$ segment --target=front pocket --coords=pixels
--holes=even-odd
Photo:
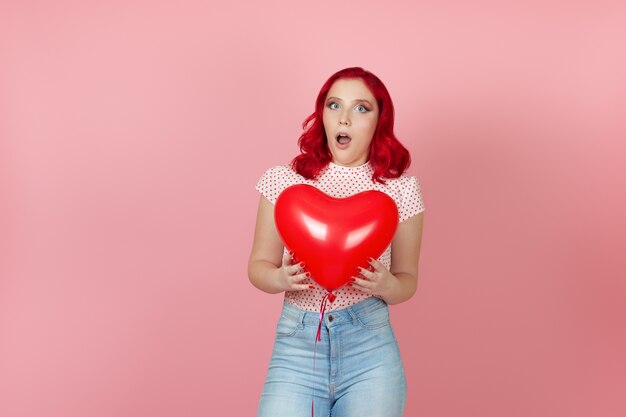
[[[302,326],[296,321],[285,316],[282,313],[276,328],[276,337],[286,337],[295,335]]]
[[[390,325],[390,321],[389,312],[387,306],[384,306],[371,311],[357,314],[357,320],[360,326],[368,330],[373,330],[381,328]]]

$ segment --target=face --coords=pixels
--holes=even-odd
[[[364,82],[360,79],[340,79],[333,84],[327,95],[323,112],[323,122],[329,149],[332,155],[332,162],[338,165],[351,167],[361,165],[368,161],[370,145],[377,125],[379,112],[376,100]]]

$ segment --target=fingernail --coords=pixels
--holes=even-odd
[[[304,267],[304,263],[302,262],[300,262],[299,266],[302,267]]]
[[[313,285],[309,285],[309,288],[312,289],[315,287]]]
[[[308,271],[305,275],[306,277],[310,277],[310,273]]]

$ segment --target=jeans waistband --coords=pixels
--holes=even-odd
[[[362,317],[381,308],[388,308],[387,303],[383,300],[374,296],[368,298],[350,306],[325,313],[325,320],[332,320],[333,323],[338,324],[345,321],[356,321],[357,317]],[[286,302],[284,302],[281,314],[301,324],[318,324],[320,317],[320,311],[306,311]]]

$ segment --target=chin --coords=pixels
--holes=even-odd
[[[353,158],[349,157],[345,156],[347,155],[342,155],[335,153],[336,154],[332,154],[332,157],[335,162],[340,164],[344,165],[353,161]]]

